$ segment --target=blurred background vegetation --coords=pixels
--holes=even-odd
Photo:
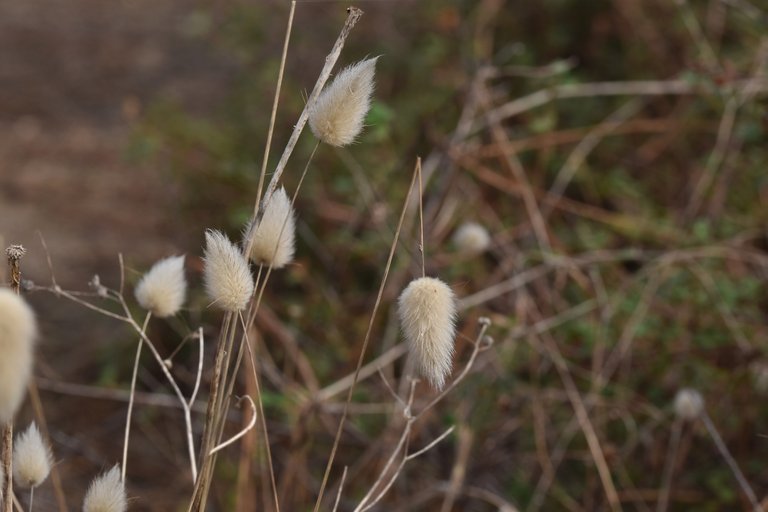
[[[343,397],[309,404],[295,389],[327,386],[353,371],[415,160],[420,155],[428,172],[424,194],[427,272],[449,282],[463,302],[455,369],[464,366],[480,315],[493,319],[494,350],[483,353],[472,374],[415,432],[415,447],[424,446],[452,423],[458,428],[446,441],[407,466],[380,510],[445,510],[448,495],[455,510],[656,510],[675,420],[671,404],[679,388],[695,387],[760,501],[768,495],[767,320],[768,119],[768,3],[756,0],[362,1],[365,14],[342,53],[341,65],[379,54],[375,101],[359,142],[344,150],[321,146],[297,200],[299,244],[296,263],[272,276],[259,320],[271,440],[285,510],[307,510],[319,485]],[[68,261],[57,273],[102,274],[116,280],[115,252],[125,252],[134,282],[142,268],[173,251],[188,253],[190,271],[199,273],[203,229],[216,226],[236,238],[253,207],[289,5],[285,1],[193,3],[166,0],[157,9],[123,6],[125,20],[83,1],[72,31],[85,30],[97,44],[115,37],[94,28],[101,21],[122,29],[110,53],[88,60],[89,51],[78,47],[58,76],[70,109],[32,88],[25,95],[12,65],[5,71],[17,99],[4,102],[4,127],[26,149],[3,148],[1,235],[34,241],[34,228],[54,237],[57,225],[18,213],[25,204],[57,199],[35,195],[57,171],[40,165],[40,155],[79,118],[94,129],[47,158],[66,161],[77,144],[99,149],[98,133],[116,130],[101,154],[109,163],[75,160],[64,169],[101,166],[108,176],[91,197],[128,211],[88,220],[115,234],[94,257],[62,239],[49,244],[52,254]],[[116,460],[124,403],[80,397],[61,381],[126,389],[134,343],[127,333],[102,325],[101,334],[73,349],[67,340],[84,338],[97,319],[68,310],[50,297],[36,297],[49,344],[41,348],[44,398],[63,474],[82,479]],[[276,161],[344,19],[346,3],[299,1],[268,170]],[[135,510],[180,510],[189,489],[184,475],[167,475],[184,454],[176,413],[142,406],[133,449],[138,456],[129,479]],[[669,510],[752,510],[733,475],[699,422],[685,423],[675,463]],[[356,402],[382,405],[354,412],[337,464],[351,466],[341,510],[352,510],[391,452],[398,420],[376,375],[359,386]],[[261,450],[248,462],[235,450],[222,457],[214,510],[270,509]],[[375,327],[371,359],[399,342],[392,306],[401,288],[419,272],[417,219],[412,208]],[[199,294],[184,319],[152,327],[171,351],[177,336],[202,323],[213,340],[219,319]],[[482,223],[494,237],[491,249],[480,256],[461,255],[451,243],[452,232],[466,220]],[[302,138],[283,179],[292,192],[315,142],[307,132]],[[112,82],[109,73],[71,70],[73,57],[105,69],[125,63]],[[163,393],[159,372],[150,367],[141,374],[143,391]],[[7,6],[6,24],[20,24],[35,12]],[[44,256],[30,256],[30,276],[46,281]],[[192,348],[179,354],[179,379],[197,358]],[[147,47],[136,57],[127,40],[138,30]],[[65,407],[87,402],[88,417],[70,418]],[[11,42],[34,40],[26,30],[5,32]],[[236,485],[244,466],[257,485]],[[63,188],[64,199],[75,202],[83,190]],[[623,94],[611,94],[604,82],[622,83]],[[402,365],[395,363],[385,374],[398,379]],[[580,407],[588,414],[588,428],[573,411]],[[42,38],[49,14],[32,33]],[[54,213],[66,221],[69,204]],[[603,460],[610,482],[597,469]],[[80,233],[88,244],[98,234]],[[81,95],[78,83],[95,93]]]

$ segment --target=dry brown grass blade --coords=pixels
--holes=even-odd
[[[421,161],[418,157],[408,191],[404,201],[397,228],[393,239],[385,268],[371,315],[358,360],[353,380],[350,386],[342,415],[338,427],[329,459],[326,467],[318,496],[313,511],[318,512],[338,448],[344,424],[346,420],[353,393],[359,378],[364,359],[369,343],[376,315],[380,306],[385,288],[396,250],[411,195],[416,184],[417,179],[420,174]]]

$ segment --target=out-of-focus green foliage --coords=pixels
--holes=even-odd
[[[644,258],[618,258],[586,267],[561,266],[527,287],[462,313],[457,369],[469,352],[463,338],[475,334],[473,320],[482,313],[494,318],[495,351],[459,389],[420,442],[456,421],[473,429],[474,442],[465,477],[467,486],[488,489],[525,509],[554,451],[568,435],[559,467],[540,510],[607,510],[602,487],[561,378],[542,341],[547,338],[562,353],[595,425],[609,467],[629,511],[638,499],[653,510],[670,437],[672,400],[677,389],[693,385],[707,397],[709,413],[761,498],[768,490],[764,467],[768,445],[763,439],[768,413],[750,375],[750,364],[766,357],[766,268],[744,256],[746,250],[764,257],[768,193],[765,96],[745,101],[738,110],[725,155],[712,154],[727,103],[740,81],[753,75],[765,36],[765,8],[758,20],[738,8],[719,3],[556,0],[547,2],[505,2],[478,34],[480,19],[494,2],[403,2],[395,8],[372,5],[344,51],[341,65],[379,54],[376,97],[359,143],[340,151],[320,146],[298,200],[299,244],[297,264],[272,276],[265,301],[296,337],[321,384],[327,384],[353,371],[415,157],[446,148],[478,70],[492,65],[499,74],[488,82],[487,100],[494,107],[549,87],[607,81],[683,80],[696,87],[697,94],[639,97],[638,112],[609,132],[579,165],[557,206],[546,202],[546,196],[578,142],[632,98],[602,95],[551,102],[502,122],[540,205],[548,208],[547,229],[554,254],[574,256],[595,251],[618,251],[632,247],[644,250]],[[159,97],[135,135],[132,156],[159,158],[184,190],[191,226],[222,227],[235,234],[252,212],[278,64],[285,7],[254,5],[233,7],[214,25],[203,11],[193,26],[240,67],[213,112],[195,112]],[[425,192],[425,204],[447,214],[427,218],[427,272],[443,275],[463,297],[550,261],[531,233],[529,211],[523,204],[517,183],[489,130],[481,130],[443,161]],[[272,170],[345,13],[336,3],[318,4],[299,4],[268,171]],[[747,510],[730,471],[700,425],[686,425],[675,474],[670,510]],[[403,485],[394,490],[390,507],[434,482],[449,480],[457,443],[453,439],[426,455],[419,470],[406,471]],[[450,232],[466,218],[483,222],[495,237],[494,250],[476,259],[459,257],[449,241]],[[356,415],[342,459],[351,464],[392,419],[385,414]],[[295,427],[303,402],[267,392],[264,401],[272,419],[285,418]],[[413,275],[418,254],[416,230],[403,234],[393,271]],[[292,191],[315,143],[307,129],[284,176]],[[543,334],[519,335],[520,329],[592,301],[595,306],[585,314],[558,322]],[[391,401],[374,379],[355,394],[359,403]],[[600,371],[624,339],[629,350],[607,382],[600,381]],[[714,164],[713,180],[693,214],[688,209],[697,184]],[[329,443],[322,434],[307,455],[317,476]],[[375,323],[373,350],[378,355],[387,332],[388,305]],[[684,16],[699,20],[708,45],[693,37]],[[346,487],[356,496],[373,475],[364,471]],[[457,510],[491,510],[468,497]],[[282,349],[272,346],[278,365],[288,363]],[[281,431],[276,435],[284,449],[291,435]],[[398,290],[388,290],[384,300],[390,305]],[[710,50],[717,56],[714,68],[705,59]],[[491,52],[482,51],[491,35]]]

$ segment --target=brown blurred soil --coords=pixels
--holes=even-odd
[[[194,2],[166,0],[109,1],[97,0],[29,0],[0,3],[0,243],[22,243],[29,251],[23,262],[25,277],[43,285],[51,282],[38,231],[47,242],[60,286],[83,290],[93,273],[99,273],[112,286],[118,273],[118,253],[124,253],[129,267],[143,268],[157,258],[186,252],[198,242],[184,231],[176,206],[178,193],[156,165],[133,165],[124,155],[136,119],[150,100],[161,95],[203,111],[227,81],[229,66],[205,45],[188,34],[196,15]],[[126,404],[54,393],[43,388],[42,396],[71,510],[77,510],[88,482],[95,474],[119,461]],[[129,355],[133,349],[110,346],[117,339],[131,339],[124,329],[105,319],[44,293],[29,296],[39,315],[42,329],[38,375],[66,382],[92,384],[108,377],[109,368],[95,371],[92,363],[107,354]],[[149,421],[136,425],[137,446],[147,445],[147,455],[136,454],[128,471],[140,476],[131,481],[132,510],[174,510],[189,487],[181,451],[174,450],[181,438],[176,411],[152,413],[159,427],[155,429]],[[39,510],[55,510],[48,483],[35,495],[35,504]],[[18,422],[24,425],[32,415],[25,409]],[[145,494],[144,487],[164,490],[160,495]],[[168,473],[178,461],[178,470]]]

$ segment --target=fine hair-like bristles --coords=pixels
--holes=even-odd
[[[378,57],[358,62],[346,68],[339,73],[332,83],[323,90],[309,113],[309,123],[312,131],[318,139],[327,144],[338,147],[347,145],[353,142],[362,130],[365,117],[370,107],[370,100],[374,87],[375,65]]]
[[[32,370],[34,343],[37,331],[35,316],[31,308],[26,301],[7,288],[0,288],[0,426],[11,422],[23,399]]]
[[[247,261],[238,247],[234,244],[221,232],[214,230],[207,230],[206,235],[204,282],[206,291],[213,304],[226,311],[235,312],[243,310],[246,306],[254,290],[254,284]]]
[[[263,214],[259,222],[251,222],[246,231],[244,245],[251,241],[250,259],[257,264],[270,265],[274,268],[280,268],[291,262],[294,256],[295,248],[295,219],[291,201],[283,187],[275,191],[265,204]]]
[[[142,277],[135,289],[135,295],[138,302],[142,307],[150,311],[157,317],[166,317],[175,315],[181,308],[186,298],[187,284],[184,272],[184,256],[166,258],[155,263],[151,269]]]
[[[13,473],[15,482],[19,485],[26,488],[33,488],[39,486],[49,475],[52,463],[51,451],[44,441],[35,423],[31,423],[27,430],[18,435],[14,441],[13,462]]]
[[[93,480],[86,494],[83,505],[83,512],[124,512],[127,508],[127,502],[124,485],[121,479],[119,466],[115,465],[112,469],[100,475]]]
[[[451,370],[454,345],[456,309],[454,293],[449,286],[439,279],[430,277],[423,277],[414,280],[407,286],[400,296],[398,304],[398,310],[402,328],[411,355],[415,361],[420,374],[428,380],[438,390],[442,389]]]

